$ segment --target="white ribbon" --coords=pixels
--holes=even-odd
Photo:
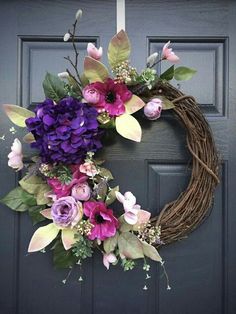
[[[117,34],[121,29],[125,30],[125,0],[118,0],[116,1],[117,5]]]

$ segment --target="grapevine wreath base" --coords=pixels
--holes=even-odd
[[[177,199],[165,205],[158,216],[152,218],[152,223],[161,226],[161,237],[164,245],[183,239],[196,228],[207,216],[213,201],[213,196],[215,188],[219,181],[218,175],[219,163],[218,155],[209,125],[195,100],[192,96],[185,95],[179,90],[167,82],[163,83],[159,82],[152,90],[147,90],[143,91],[143,88],[135,88],[138,95],[144,99],[149,99],[154,95],[164,95],[175,104],[174,112],[178,117],[185,128],[187,133],[187,146],[193,158],[191,177],[187,189],[181,193]]]
[[[76,43],[75,30],[83,12],[79,10],[72,28],[64,36],[64,42],[71,41],[75,55],[74,62],[70,56],[64,58],[70,63],[70,69],[56,75],[47,73],[43,82],[43,87],[46,98],[42,103],[37,104],[33,111],[14,105],[4,105],[5,112],[14,124],[25,129],[28,133],[23,138],[34,149],[29,164],[24,162],[21,142],[16,137],[11,148],[8,165],[18,171],[25,167],[28,171],[19,182],[19,186],[7,194],[1,201],[13,210],[20,212],[27,211],[34,223],[44,223],[34,232],[29,245],[28,252],[36,252],[48,249],[53,250],[54,265],[61,268],[71,268],[92,255],[95,249],[101,252],[104,266],[109,270],[110,264],[115,265],[119,262],[125,271],[133,269],[136,264],[135,259],[143,259],[143,269],[148,272],[150,267],[147,263],[146,257],[160,263],[166,276],[169,290],[168,278],[157,248],[161,246],[184,238],[205,219],[212,204],[215,187],[219,183],[218,174],[219,160],[210,128],[193,97],[184,94],[169,83],[172,79],[179,80],[189,80],[197,71],[187,67],[171,65],[164,73],[158,75],[154,66],[161,62],[177,63],[179,59],[169,46],[170,42],[164,44],[160,57],[157,51],[148,57],[146,67],[140,74],[129,62],[131,47],[127,33],[122,30],[111,39],[107,53],[110,70],[101,62],[102,48],[97,48],[90,42],[87,47],[88,56],[84,59],[84,68],[81,74],[78,69],[78,60],[79,54]],[[165,205],[158,216],[151,218],[151,213],[141,208],[132,192],[128,191],[123,194],[119,191],[119,186],[113,187],[109,185],[113,177],[110,170],[103,167],[104,162],[98,159],[96,153],[104,144],[103,137],[110,129],[115,130],[126,139],[140,142],[142,137],[142,128],[133,114],[139,112],[152,123],[157,123],[163,110],[172,110],[186,129],[188,148],[193,158],[191,179],[186,190],[174,201]],[[122,204],[120,212],[112,209],[111,204],[117,200]],[[150,278],[147,272],[145,280]]]

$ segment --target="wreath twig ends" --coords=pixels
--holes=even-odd
[[[161,233],[163,244],[168,244],[186,237],[190,233],[208,216],[209,209],[212,205],[213,196],[216,185],[219,183],[218,173],[219,169],[219,159],[210,127],[194,98],[194,97],[186,95],[168,83],[159,82],[154,89],[148,92],[149,97],[165,94],[176,106],[173,110],[178,117],[185,128],[187,133],[186,139],[188,148],[193,158],[191,177],[188,185],[185,191],[181,193],[176,200],[165,205],[160,214],[152,219],[152,222],[158,226],[161,226]],[[147,93],[144,93],[144,97],[147,97]]]

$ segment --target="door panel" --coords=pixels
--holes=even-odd
[[[27,255],[27,246],[35,228],[27,215],[18,215],[1,206],[0,217],[1,230],[0,245],[1,250],[0,313],[7,314],[75,313],[88,314],[118,313],[157,314],[201,314],[236,313],[235,230],[236,216],[234,208],[236,197],[234,190],[236,171],[235,157],[236,153],[236,99],[235,86],[236,81],[235,60],[236,43],[235,32],[236,2],[219,0],[207,1],[200,0],[158,1],[126,0],[126,26],[132,45],[132,63],[140,70],[144,67],[147,55],[155,51],[161,52],[164,43],[171,39],[175,51],[180,57],[184,65],[197,68],[198,73],[190,82],[180,83],[179,88],[197,99],[202,110],[211,125],[222,162],[221,183],[216,190],[213,209],[209,218],[185,240],[170,245],[161,249],[170,280],[171,290],[167,291],[161,268],[152,262],[147,292],[142,289],[145,283],[145,275],[139,262],[137,269],[125,273],[118,266],[107,272],[102,263],[100,254],[85,262],[82,268],[73,270],[67,284],[63,286],[62,282],[68,271],[53,270],[51,253]],[[1,1],[0,24],[2,30],[0,72],[0,103],[16,103],[26,107],[44,99],[41,83],[46,71],[57,73],[63,71],[66,64],[63,57],[72,54],[70,44],[63,42],[62,37],[73,20],[73,15],[80,6],[84,12],[79,32],[78,45],[81,51],[81,59],[86,53],[87,42],[93,42],[106,48],[110,39],[116,30],[116,1],[61,1],[43,0],[35,2],[29,0]],[[185,132],[176,118],[170,113],[164,113],[162,118],[155,123],[143,122],[143,141],[139,144],[133,143],[118,136],[113,137],[114,142],[103,150],[107,163],[122,191],[130,190],[139,197],[137,201],[156,215],[166,203],[172,201],[187,185],[191,169],[191,158],[186,149]],[[1,110],[0,123],[0,136],[5,135],[5,141],[0,141],[0,194],[4,195],[17,183],[17,177],[7,166],[7,153],[14,138],[22,135],[19,129],[14,136],[9,132],[10,124]],[[84,279],[82,284],[77,281],[81,273]],[[117,203],[113,208],[120,210]]]

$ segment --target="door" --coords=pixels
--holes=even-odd
[[[39,253],[28,255],[27,250],[29,241],[35,228],[27,215],[18,215],[1,205],[0,216],[0,247],[1,251],[0,268],[0,314],[39,314],[43,313],[98,314],[112,313],[161,314],[227,314],[236,313],[236,252],[235,247],[236,199],[235,186],[236,166],[235,162],[236,150],[236,75],[235,62],[236,40],[236,2],[220,0],[205,1],[201,0],[159,1],[126,0],[126,28],[132,43],[132,63],[140,70],[144,67],[147,55],[155,51],[160,51],[164,43],[171,39],[175,51],[180,57],[184,65],[196,68],[199,72],[191,81],[178,85],[180,89],[196,98],[212,128],[222,162],[221,173],[221,183],[216,190],[213,208],[210,217],[186,239],[161,249],[170,280],[172,290],[168,290],[159,265],[151,263],[150,278],[146,281],[141,262],[136,269],[126,273],[117,266],[107,272],[98,253],[84,264],[82,270],[83,282],[77,282],[81,274],[79,268],[73,271],[66,285],[62,283],[68,271],[53,269],[52,255]],[[0,103],[13,103],[27,107],[31,104],[43,100],[42,81],[46,71],[54,73],[63,72],[66,62],[62,57],[72,53],[71,44],[63,42],[62,37],[72,23],[75,11],[80,7],[83,11],[78,43],[83,57],[88,42],[93,42],[106,48],[111,37],[116,31],[116,1],[93,0],[80,1],[42,0],[36,1],[24,0],[12,1],[2,0],[0,14],[1,43],[0,76]],[[130,190],[139,197],[137,201],[156,215],[166,203],[174,199],[185,187],[189,178],[190,157],[186,149],[185,132],[174,116],[169,113],[150,127],[144,125],[143,139],[140,144],[130,142],[118,136],[110,147],[104,149],[107,165],[111,169],[122,192]],[[7,155],[14,137],[21,137],[21,131],[16,129],[17,133],[12,135],[11,125],[1,110],[0,121],[0,196],[6,194],[17,183],[17,176],[7,166]],[[142,290],[145,283],[149,290]]]

